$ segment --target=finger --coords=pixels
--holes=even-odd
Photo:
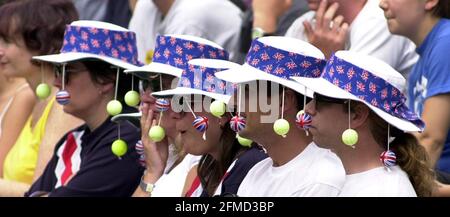
[[[338,33],[338,37],[343,41],[344,41],[344,43],[347,38],[349,30],[349,26],[348,24],[344,22],[341,27]]]
[[[341,15],[337,16],[333,21],[333,26],[332,30],[338,32],[340,30],[342,22],[344,21],[344,17]]]
[[[149,111],[147,116],[146,116],[144,124],[141,130],[142,130],[143,134],[143,136],[144,138],[148,139],[149,135],[148,134],[152,125],[153,117],[153,111],[150,109],[147,110]]]
[[[323,18],[324,14],[326,10],[327,4],[327,0],[322,0],[319,5],[319,7],[317,11],[316,12],[316,28],[322,28]]]
[[[145,120],[147,119],[148,113],[148,107],[149,109],[148,103],[143,103],[141,106],[140,110],[142,114],[141,118],[140,119],[140,120],[141,127],[142,129],[145,124]]]
[[[306,37],[307,35],[308,41],[310,41],[311,43],[313,36],[314,32],[312,27],[310,23],[308,21],[304,21],[303,24],[305,31]]]
[[[331,29],[331,25],[330,24],[334,17],[338,8],[339,8],[339,4],[337,3],[333,3],[326,11],[323,17],[323,22],[322,24],[323,28]]]

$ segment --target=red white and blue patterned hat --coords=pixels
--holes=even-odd
[[[58,63],[65,63],[73,61],[77,61],[83,59],[96,59],[104,61],[121,68],[130,69],[143,65],[138,60],[136,41],[136,37],[135,33],[124,28],[113,24],[97,21],[80,20],[82,21],[75,21],[68,25],[66,27],[63,44],[59,54],[32,57],[33,59],[47,62]]]
[[[151,93],[152,95],[159,96],[184,95],[189,95],[193,94],[204,95],[217,100],[227,103],[236,90],[236,85],[219,79],[214,74],[217,72],[240,67],[240,65],[229,61],[213,59],[195,59],[190,61],[189,61],[179,80],[178,86],[174,89]]]
[[[338,51],[329,60],[322,74],[319,78],[313,78],[291,77],[291,78],[315,92],[329,97],[343,99],[349,99],[361,102],[365,104],[379,116],[392,125],[401,130],[409,132],[420,131],[424,130],[424,122],[412,111],[405,104],[406,98],[402,92],[406,82],[405,78],[398,72],[386,63],[376,58],[350,51]]]
[[[149,64],[139,68],[125,71],[127,73],[132,73],[144,79],[148,79],[149,73],[164,74],[180,77],[187,66],[187,62],[193,59],[201,58],[212,59],[217,59],[228,60],[229,54],[219,45],[211,41],[199,37],[188,35],[157,35],[156,44],[152,62]]]
[[[319,77],[326,63],[325,56],[319,49],[308,43],[297,39],[277,36],[270,36],[268,37],[262,37],[254,40],[248,52],[245,63],[240,67],[216,73],[217,77],[226,81],[239,84],[259,80],[264,80],[274,82],[290,88],[302,94],[305,94],[305,87],[289,79],[291,76],[312,77]]]

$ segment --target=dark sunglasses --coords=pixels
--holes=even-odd
[[[313,97],[317,107],[317,103],[321,103],[336,104],[344,104],[348,102],[349,101],[345,99],[341,99],[329,97],[316,93],[314,93]]]
[[[155,78],[155,79],[148,80],[146,79],[140,79],[139,82],[139,90],[140,92],[144,92],[148,90],[155,91],[160,91],[161,87],[160,86],[160,82],[159,78]]]
[[[69,77],[75,73],[81,72],[83,71],[87,71],[88,69],[81,64],[77,65],[75,65],[67,64],[65,67],[65,79],[64,83],[67,84],[69,81]],[[54,71],[55,79],[62,79],[63,65],[54,65]]]

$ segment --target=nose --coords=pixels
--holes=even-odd
[[[62,78],[58,76],[57,77],[56,74],[53,82],[53,86],[54,86],[60,89],[62,88]]]
[[[381,0],[379,4],[379,7],[385,11],[386,11],[388,4],[386,0]]]
[[[304,108],[306,113],[312,116],[314,116],[316,113],[315,103],[315,99],[312,99],[311,101],[306,104],[305,108]]]

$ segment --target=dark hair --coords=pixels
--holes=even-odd
[[[435,7],[434,7],[432,12],[433,12],[434,15],[439,17],[441,18],[445,18],[450,19],[450,0],[439,0],[439,1]]]
[[[63,38],[66,25],[78,19],[78,14],[71,0],[20,0],[18,1],[13,1],[5,4],[0,7],[0,37],[8,41],[16,42],[18,37],[23,39],[24,43],[28,50],[36,52],[39,55],[53,54],[58,53],[63,43]]]
[[[209,196],[213,195],[227,169],[239,153],[243,152],[243,150],[248,149],[239,144],[236,138],[236,133],[230,129],[229,122],[223,127],[223,132],[219,141],[220,141],[219,147],[221,148],[220,154],[220,159],[214,159],[211,155],[207,154],[202,156],[199,163],[197,171],[202,185]]]
[[[97,60],[84,60],[82,62],[88,70],[91,78],[95,83],[99,84],[114,83],[114,86],[116,80],[117,68],[109,63],[103,61]],[[123,106],[127,106],[124,102],[124,97],[126,93],[132,89],[132,75],[124,73],[124,69],[120,68],[119,71],[119,82],[117,96],[117,100],[121,102]],[[138,90],[138,79],[139,78],[135,77],[134,86],[134,90]]]
[[[424,147],[419,144],[416,138],[412,135],[399,130],[393,126],[390,127],[391,136],[396,137],[390,144],[391,149],[395,152],[397,159],[397,164],[407,173],[412,184],[418,196],[431,196],[433,190],[435,185],[434,182],[435,178],[433,170],[431,169],[427,153]],[[387,141],[388,123],[382,119],[371,110],[369,116],[370,121],[369,128],[376,142],[382,147],[386,147]]]

